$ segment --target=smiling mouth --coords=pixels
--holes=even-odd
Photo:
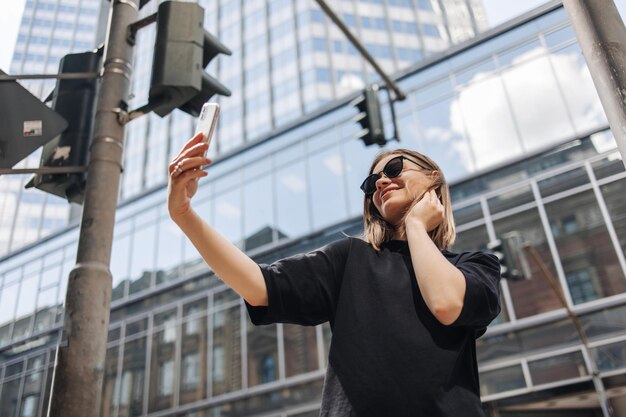
[[[386,191],[381,195],[381,199],[383,199],[392,192],[395,191],[396,191],[396,189],[392,189],[387,191]]]

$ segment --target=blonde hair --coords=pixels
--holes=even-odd
[[[435,176],[432,187],[440,198],[444,208],[444,221],[433,229],[429,234],[432,240],[440,250],[446,249],[454,243],[456,235],[451,203],[449,188],[439,167],[433,160],[418,152],[406,149],[396,149],[389,151],[383,151],[376,156],[369,170],[370,175],[378,162],[387,156],[396,154],[411,157],[428,169],[428,174],[438,170],[439,175]],[[393,225],[384,220],[374,205],[373,200],[371,196],[365,196],[364,201],[364,230],[362,238],[368,242],[376,251],[380,251],[382,243],[393,239],[396,229]],[[404,227],[404,220],[407,213],[405,213],[399,227]]]

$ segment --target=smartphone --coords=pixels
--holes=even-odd
[[[206,102],[203,106],[199,115],[196,128],[196,132],[202,132],[204,136],[203,141],[210,145],[211,139],[216,126],[219,113],[219,104],[216,103]],[[205,155],[206,157],[206,150]],[[208,152],[208,146],[207,149]]]

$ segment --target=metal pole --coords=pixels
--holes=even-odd
[[[590,71],[593,80],[623,161],[626,167],[626,101],[626,30],[613,0],[562,0]]]
[[[138,17],[138,0],[113,0],[111,4],[101,83],[98,94],[94,124],[94,137],[92,141],[79,239],[76,265],[70,273],[65,303],[65,317],[66,343],[58,347],[48,417],[83,417],[99,415],[110,310],[112,278],[109,268],[114,224],[122,162],[124,127],[118,120],[118,109],[129,93],[133,47],[127,41],[127,28]]]
[[[561,287],[557,284],[557,280],[545,263],[534,246],[526,246],[526,251],[528,251],[536,264],[541,271],[544,278],[548,283],[562,305],[567,311],[568,315],[575,327],[582,345],[585,354],[589,361],[591,369],[592,379],[595,387],[602,412],[604,417],[612,417],[612,411],[610,406],[609,406],[605,388],[594,360],[589,351],[588,340],[577,316],[568,305]]]
[[[385,82],[386,88],[393,90],[397,100],[402,101],[407,97],[404,93],[398,86],[383,70],[369,53],[361,44],[358,40],[343,23],[330,7],[326,3],[324,0],[316,0],[316,1],[325,13],[337,26],[344,34],[352,44],[370,64]]]

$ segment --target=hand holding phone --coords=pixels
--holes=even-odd
[[[210,145],[212,137],[217,121],[219,113],[219,104],[215,103],[207,102],[203,105],[199,116],[196,128],[196,132],[202,132],[204,136],[203,141]],[[208,146],[207,149],[208,152]],[[206,157],[206,151],[205,154]]]

